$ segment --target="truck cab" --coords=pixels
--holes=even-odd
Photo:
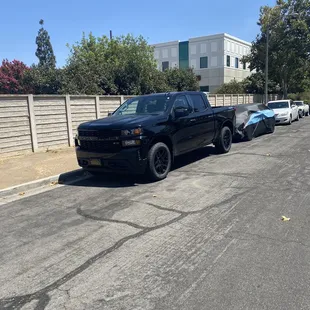
[[[220,153],[225,153],[230,150],[235,121],[235,111],[233,107],[212,108],[205,94],[198,92],[191,92],[181,92],[154,94],[135,97],[124,102],[111,116],[81,124],[78,128],[78,133],[75,140],[77,159],[80,166],[91,173],[125,172],[142,174],[146,173],[154,180],[161,180],[165,178],[170,170],[175,157],[213,143]]]

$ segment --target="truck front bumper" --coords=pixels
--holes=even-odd
[[[143,174],[145,173],[147,163],[147,159],[142,157],[144,153],[142,147],[135,147],[124,149],[117,153],[101,153],[85,151],[80,149],[80,147],[76,147],[76,153],[77,159],[79,166],[89,172],[118,173]]]

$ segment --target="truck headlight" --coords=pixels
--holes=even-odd
[[[78,134],[76,134],[75,137],[74,142],[75,140],[75,147],[81,146],[80,145],[80,140],[79,142]]]
[[[143,133],[143,129],[141,128],[137,128],[133,129],[127,130],[122,130],[121,133],[122,136],[134,136],[141,135]]]

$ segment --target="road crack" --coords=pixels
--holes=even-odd
[[[34,293],[9,297],[0,299],[0,309],[10,310],[13,309],[20,309],[27,304],[35,300],[39,300],[35,310],[43,310],[48,304],[50,300],[48,293],[60,288],[63,285],[87,269],[99,260],[114,252],[126,243],[152,232],[161,229],[178,222],[187,217],[194,214],[204,213],[206,211],[212,208],[218,207],[222,205],[233,201],[240,196],[250,192],[250,190],[248,190],[231,196],[227,199],[216,204],[208,206],[202,209],[195,211],[181,211],[170,209],[156,205],[150,204],[152,206],[167,211],[169,210],[179,214],[179,215],[166,222],[153,227],[146,227],[135,233],[125,237],[117,241],[113,245],[90,258],[78,267],[45,287],[34,292]],[[110,222],[116,220],[104,219],[100,219],[103,221]],[[122,220],[121,224],[125,224]]]

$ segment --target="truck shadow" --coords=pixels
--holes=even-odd
[[[127,187],[131,187],[152,183],[144,176],[138,175],[116,174],[109,174],[103,175],[99,177],[95,177],[90,175],[85,175],[79,180],[73,180],[67,177],[67,174],[64,174],[59,177],[59,183],[67,186],[90,187],[118,188]],[[176,171],[186,166],[204,159],[217,154],[215,148],[211,146],[208,146],[201,149],[196,150],[186,154],[176,157],[175,161],[172,167],[171,172]]]

